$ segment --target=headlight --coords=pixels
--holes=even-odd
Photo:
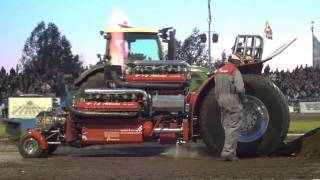
[[[62,116],[53,116],[52,121],[52,122],[55,126],[59,126],[64,124],[66,121],[66,117]]]

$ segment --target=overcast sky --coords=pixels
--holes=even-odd
[[[158,28],[174,26],[177,30],[177,38],[182,40],[188,36],[195,27],[204,32],[208,29],[207,20],[207,0],[93,0],[1,0],[0,5],[0,21],[1,25],[0,32],[0,65],[9,68],[16,65],[19,61],[24,43],[29,36],[31,32],[40,21],[53,22],[59,27],[60,32],[66,36],[72,45],[73,53],[80,55],[85,64],[95,64],[98,60],[95,54],[104,52],[104,41],[98,32],[110,26],[108,20],[113,12],[121,11],[129,20],[129,24],[138,27],[151,27]],[[301,64],[312,65],[312,47],[311,20],[315,21],[315,35],[320,39],[320,1],[316,0],[270,0],[266,1],[254,0],[211,0],[212,14],[212,29],[219,33],[219,43],[212,46],[214,57],[219,57],[224,48],[229,53],[237,34],[263,34],[265,22],[269,21],[274,34],[273,40],[267,40],[264,53],[265,57],[279,46],[297,37],[297,41],[287,50],[269,63],[272,69],[292,69]]]

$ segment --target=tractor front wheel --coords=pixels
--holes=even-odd
[[[41,149],[39,141],[32,136],[28,134],[22,136],[19,142],[18,147],[19,153],[25,158],[36,158],[40,157],[43,153],[43,150]]]

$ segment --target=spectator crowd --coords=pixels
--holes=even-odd
[[[288,99],[288,100],[292,102],[303,101],[320,101],[320,69],[318,68],[312,67],[305,65],[305,67],[301,66],[297,66],[294,70],[290,71],[289,70],[285,71],[284,70],[280,71],[277,68],[275,71],[271,71],[268,65],[264,70],[264,75],[267,77],[277,85]]]
[[[8,72],[2,67],[0,71],[0,85],[1,99],[11,96],[18,96],[22,94],[36,94],[53,93],[58,96],[62,94],[61,90],[63,79],[63,73],[56,68],[51,69],[47,69],[45,72],[41,74],[35,70],[30,69],[22,73],[16,72],[19,70],[13,68]]]
[[[14,96],[18,96],[24,94],[45,94],[53,96],[59,96],[63,95],[64,91],[63,81],[64,75],[58,68],[48,69],[44,71],[46,73],[39,73],[35,68],[27,70],[20,74],[18,68],[14,69],[13,67],[8,73],[3,66],[0,71],[0,104],[1,110],[7,109],[8,101],[8,97]],[[2,110],[0,113],[3,114]]]

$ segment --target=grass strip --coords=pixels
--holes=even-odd
[[[5,132],[5,127],[4,123],[0,122],[0,138],[5,137],[6,133]]]
[[[296,121],[298,120],[295,120],[291,121],[289,128],[289,133],[305,133],[314,129],[320,127],[320,120],[313,120],[315,121],[309,120],[302,120]]]

